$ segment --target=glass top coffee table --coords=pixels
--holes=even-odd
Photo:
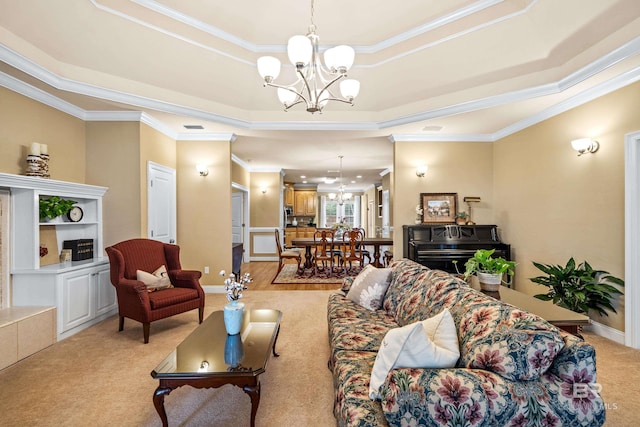
[[[215,388],[227,384],[232,384],[241,388],[250,396],[252,405],[251,418],[251,426],[255,426],[255,420],[260,398],[260,384],[258,376],[265,371],[270,356],[278,357],[275,347],[279,331],[282,312],[270,309],[253,309],[245,311],[244,321],[240,334],[230,336],[226,333],[222,311],[214,312],[165,358],[151,373],[152,377],[159,380],[159,385],[155,391],[153,401],[164,426],[168,426],[167,415],[164,406],[164,398],[173,390],[184,385],[189,385],[195,388]]]

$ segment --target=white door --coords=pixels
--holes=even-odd
[[[383,190],[382,193],[382,238],[390,238],[390,225],[389,214],[390,210],[389,203],[389,190]]]
[[[244,210],[243,205],[243,192],[232,192],[232,243],[243,243],[243,228],[244,226],[243,215]]]
[[[160,241],[166,243],[176,243],[176,187],[175,170],[152,162],[148,162],[147,172],[148,180],[148,238]]]

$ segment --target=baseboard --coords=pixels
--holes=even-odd
[[[250,261],[276,261],[276,262],[280,259],[276,256],[255,256],[255,255],[250,257]]]
[[[592,320],[590,325],[583,327],[584,330],[591,332],[595,334],[611,340],[620,344],[625,345],[625,333],[609,326],[593,321]]]
[[[223,285],[203,285],[202,288],[205,293],[224,293],[226,292]]]

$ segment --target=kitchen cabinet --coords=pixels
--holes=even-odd
[[[316,199],[317,195],[316,191],[302,190],[297,190],[294,195],[295,200],[294,207],[294,216],[316,216]]]
[[[289,184],[285,184],[284,197],[284,203],[285,207],[293,207],[295,203],[294,190],[293,185]]]
[[[10,188],[12,222],[11,227],[12,241],[11,252],[12,306],[50,306],[56,308],[58,341],[117,313],[116,289],[110,283],[109,261],[103,254],[102,219],[102,198],[107,188],[83,184],[16,175],[0,173],[0,187]],[[40,259],[41,235],[54,236],[58,253],[52,252],[56,258],[65,240],[93,240],[93,257],[85,260],[41,265]],[[51,221],[41,222],[39,216],[39,202],[42,197],[58,196],[76,201],[75,206],[82,208],[83,216],[77,223],[59,217]]]
[[[307,227],[300,226],[296,227],[287,227],[285,230],[285,247],[289,248],[293,247],[292,240],[296,238],[313,238],[316,228],[312,227]]]

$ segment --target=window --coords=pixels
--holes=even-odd
[[[360,227],[360,196],[355,196],[353,200],[346,201],[340,206],[335,200],[329,200],[326,196],[322,196],[322,202],[320,224],[321,227],[331,227],[334,223],[342,222],[352,227]]]

